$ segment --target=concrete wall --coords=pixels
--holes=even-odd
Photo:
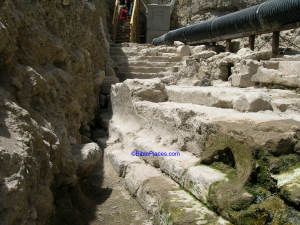
[[[164,34],[170,30],[170,6],[159,5],[149,4],[147,10],[147,36],[146,41],[147,43],[151,43],[153,39],[154,38],[158,37]]]

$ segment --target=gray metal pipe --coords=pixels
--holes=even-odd
[[[241,10],[227,15],[203,22],[188,26],[179,29],[173,30],[157,38],[153,39],[152,44],[155,45],[173,45],[175,41],[180,41],[184,43],[205,42],[210,42],[218,40],[224,40],[230,37],[236,38],[245,36],[278,30],[290,29],[293,27],[300,27],[300,0],[270,0],[258,5]],[[286,25],[297,23],[293,26],[288,26]]]

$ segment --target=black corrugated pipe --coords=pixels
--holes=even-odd
[[[171,31],[151,41],[153,45],[173,45],[175,41],[180,41],[186,43],[217,38],[222,39],[223,36],[233,35],[251,32],[261,33],[261,32],[279,29],[283,25],[291,24],[296,22],[300,22],[300,0],[270,0],[258,5],[241,10],[224,16],[215,18],[215,19],[191,25]]]

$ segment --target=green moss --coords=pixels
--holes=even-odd
[[[234,160],[233,164],[235,165],[236,172],[241,182],[243,183],[247,181],[253,169],[254,162],[252,154],[252,149],[244,142],[235,138],[235,137],[221,133],[219,134],[210,136],[207,141],[206,148],[204,153],[202,163],[210,165],[215,162],[222,161],[222,156],[220,161],[218,157],[220,152],[224,151],[226,149],[230,149],[233,155],[233,160]],[[226,162],[224,163],[228,165],[230,163]],[[214,166],[218,166],[218,164],[214,164]]]
[[[300,181],[298,180],[297,180],[292,183],[289,183],[282,186],[280,191],[280,195],[291,204],[296,207],[299,207],[300,205]]]
[[[255,201],[253,202],[257,203],[260,203],[264,201],[267,201],[271,196],[271,192],[260,186],[256,185],[255,186],[247,187],[246,186],[246,190],[250,193],[255,197]]]
[[[269,188],[272,187],[276,186],[276,185],[272,179],[271,180],[271,175],[269,171],[268,164],[268,159],[264,157],[262,157],[259,161],[258,159],[259,168],[259,172],[257,176],[257,180],[259,184],[263,187],[267,189],[271,189]]]
[[[240,214],[236,224],[241,225],[264,224],[272,224],[276,225],[291,224],[299,224],[300,218],[300,213],[295,210],[291,208],[286,206],[282,200],[276,197],[272,197],[269,201],[267,201],[257,204],[252,205],[244,212]]]
[[[274,174],[282,173],[284,172],[293,170],[297,168],[300,168],[300,156],[296,154],[288,154],[290,155],[285,155],[278,157],[272,157],[274,156],[268,157],[268,166],[271,173]]]

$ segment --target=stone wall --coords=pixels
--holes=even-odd
[[[81,134],[89,131],[99,99],[100,86],[105,75],[105,70],[109,63],[109,44],[107,39],[106,10],[107,6],[105,1],[56,0],[52,1],[8,1],[0,0],[0,139],[0,224],[80,224],[81,220],[76,210],[77,204],[72,203],[85,201],[77,184],[78,178],[78,155],[73,157],[71,151],[71,143],[75,146],[81,144]],[[81,205],[81,210],[89,204]]]

